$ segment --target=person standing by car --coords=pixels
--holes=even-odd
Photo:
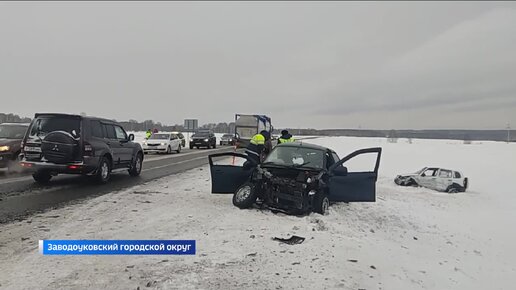
[[[152,132],[149,128],[146,132],[146,137],[144,138],[149,139],[152,134]]]
[[[250,142],[245,151],[246,153],[255,164],[259,164],[263,160],[264,156],[268,154],[272,150],[272,145],[270,141],[270,133],[264,130],[259,133],[255,135],[251,138]]]
[[[295,140],[292,135],[287,131],[289,130],[283,130],[281,131],[281,135],[278,139],[278,144],[293,142],[295,141]]]

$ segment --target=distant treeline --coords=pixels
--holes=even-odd
[[[287,128],[291,134],[296,135],[327,136],[377,137],[394,138],[445,139],[449,139],[471,141],[480,140],[503,141],[507,141],[508,137],[507,130],[375,130],[353,129],[299,129]],[[128,131],[145,131],[148,129],[162,131],[176,131],[185,132],[183,125],[165,125],[160,122],[155,122],[151,120],[140,122],[133,120],[119,122]],[[234,133],[235,124],[233,122],[227,123],[224,122],[220,123],[210,123],[199,126],[200,129],[209,129],[217,133]],[[0,123],[11,122],[31,122],[30,118],[23,117],[13,114],[0,113]],[[509,136],[511,142],[516,142],[516,130],[511,130]],[[273,134],[280,134],[281,129],[275,129]]]
[[[502,141],[507,141],[509,136],[510,142],[516,142],[516,130],[511,130],[508,137],[508,130],[375,130],[353,129],[326,129],[322,130],[312,129],[288,129],[291,134],[298,135],[333,136],[373,137],[426,139],[449,139],[470,141],[479,140]]]
[[[32,120],[29,118],[23,118],[19,116],[14,114],[10,114],[0,113],[0,123],[28,123]]]

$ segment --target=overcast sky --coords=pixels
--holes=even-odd
[[[275,127],[417,129],[463,128],[468,129],[503,129],[509,121],[516,128],[516,3],[462,2],[324,2],[192,2],[113,2],[93,2],[0,3],[0,112],[11,112],[30,117],[36,112],[72,112],[125,120],[131,119],[160,121],[166,124],[181,124],[185,118],[198,118],[200,123],[234,120],[234,113],[257,113],[271,116]]]

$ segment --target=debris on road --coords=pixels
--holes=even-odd
[[[306,238],[302,237],[299,236],[294,235],[287,239],[286,239],[275,237],[272,239],[274,240],[291,245],[297,244],[301,244],[305,239]]]

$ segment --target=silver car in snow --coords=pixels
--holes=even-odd
[[[434,167],[424,167],[424,168],[414,173],[395,176],[394,182],[398,185],[405,186],[420,186],[439,191],[452,193],[461,192],[465,192],[468,186],[468,178],[462,173],[458,171]]]

